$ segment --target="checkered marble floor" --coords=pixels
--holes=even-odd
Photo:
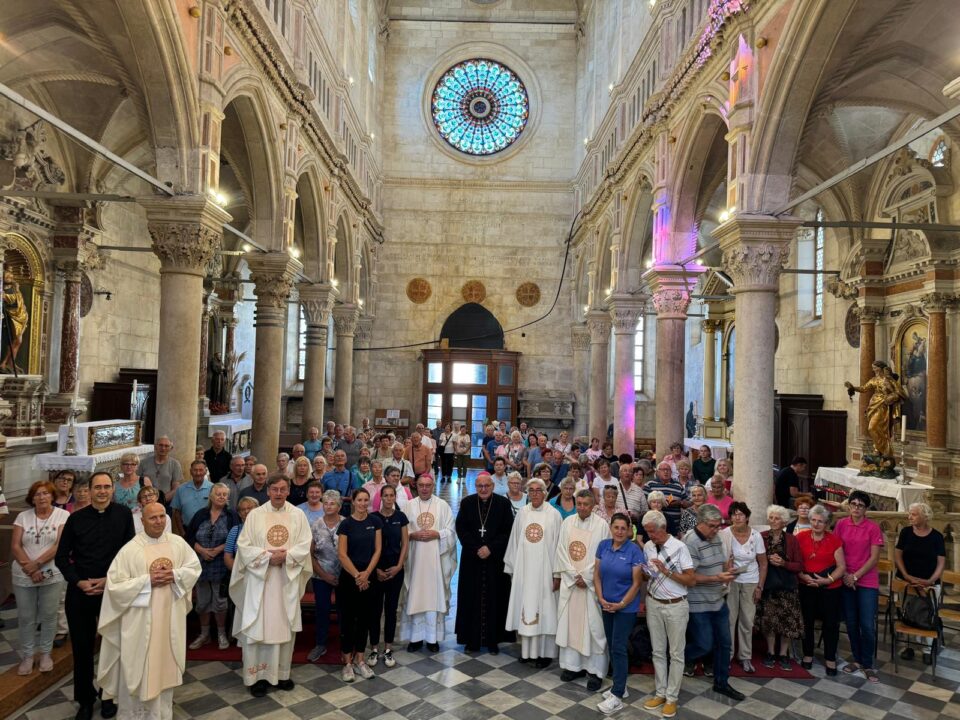
[[[464,720],[573,720],[601,715],[595,710],[601,695],[587,692],[584,680],[563,684],[557,663],[543,671],[518,663],[519,646],[504,646],[500,655],[468,654],[454,644],[452,610],[448,622],[448,637],[437,654],[396,652],[397,666],[389,670],[378,664],[375,678],[344,685],[334,666],[295,666],[292,675],[297,687],[288,692],[276,692],[259,699],[252,698],[243,686],[238,663],[189,663],[183,685],[175,692],[175,719],[227,720],[239,717],[284,720],[315,718],[371,720],[429,720],[448,717]],[[731,682],[748,697],[739,704],[712,692],[708,678],[683,678],[679,717],[688,720],[748,719],[779,720],[798,718],[805,720],[893,720],[898,717],[919,720],[960,719],[960,638],[949,636],[947,649],[940,654],[936,679],[920,661],[902,662],[896,675],[887,649],[882,650],[879,657],[880,683],[870,684],[863,676],[839,674],[836,678],[826,678],[822,664],[815,663],[812,680],[799,681],[734,678]],[[16,720],[66,720],[75,714],[70,677],[20,710]],[[640,708],[653,689],[652,676],[630,675],[627,707],[615,716],[623,718],[655,717]],[[464,490],[456,491],[445,485],[442,492],[455,508]],[[848,649],[841,635],[841,653]],[[9,618],[6,636],[12,640],[10,624]]]

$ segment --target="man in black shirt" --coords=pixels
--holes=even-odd
[[[792,508],[792,499],[800,494],[799,484],[799,476],[807,473],[807,460],[800,456],[795,456],[788,467],[781,470],[775,478],[775,500],[778,505],[788,508]]]
[[[76,720],[91,720],[97,691],[94,687],[94,656],[98,619],[109,566],[121,548],[135,536],[132,514],[126,507],[111,502],[114,491],[112,476],[105,472],[97,472],[90,479],[91,504],[71,515],[64,526],[54,561],[68,584],[65,607],[73,650],[74,674],[74,699],[81,705],[76,715]],[[117,714],[117,707],[113,700],[104,700],[101,707],[101,717],[110,719]]]
[[[207,466],[212,483],[230,473],[230,464],[232,459],[232,455],[224,449],[226,437],[224,431],[216,431],[211,438],[211,447],[204,452],[204,460]]]

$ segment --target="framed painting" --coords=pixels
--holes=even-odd
[[[896,357],[897,371],[901,377],[901,383],[909,397],[902,407],[902,413],[907,416],[906,424],[909,431],[926,432],[927,369],[927,351],[928,327],[926,319],[916,319],[907,323],[900,332],[896,348]]]

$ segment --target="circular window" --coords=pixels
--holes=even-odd
[[[431,111],[434,124],[441,137],[454,148],[466,154],[481,156],[494,154],[508,147],[518,139],[526,126],[529,116],[529,100],[526,88],[513,71],[500,63],[487,59],[472,59],[453,65],[437,82],[431,100]]]

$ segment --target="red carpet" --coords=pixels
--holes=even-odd
[[[807,670],[803,669],[798,661],[792,663],[792,670],[788,672],[781,669],[778,664],[772,669],[763,666],[763,655],[755,652],[752,660],[756,673],[745,673],[739,661],[731,663],[730,677],[763,678],[761,679],[780,678],[803,680],[815,678]],[[630,674],[644,674],[651,675],[655,672],[652,663],[642,663],[638,666],[631,666]],[[703,676],[698,668],[697,677]]]

